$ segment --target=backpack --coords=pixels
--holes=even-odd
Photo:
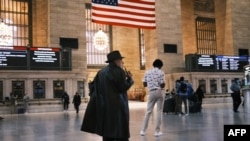
[[[69,101],[69,96],[67,95],[65,95],[65,101]]]
[[[181,82],[180,85],[180,90],[179,88],[180,92],[185,93],[187,92],[187,84],[183,82]]]
[[[188,83],[187,88],[187,93],[188,97],[190,97],[194,94],[194,90],[191,84],[190,86]]]

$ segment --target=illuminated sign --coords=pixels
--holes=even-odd
[[[60,68],[59,50],[60,52],[59,48],[43,48],[31,47],[30,50],[30,63],[31,69],[50,69],[48,70],[53,69],[58,70]]]
[[[246,56],[225,56],[219,55],[221,56],[216,56],[216,70],[223,71],[243,71],[243,67],[248,64],[248,57]]]
[[[247,56],[232,56],[214,55],[205,55],[191,54],[187,54],[186,57],[185,64],[186,62],[186,71],[190,71],[207,72],[243,72],[243,68],[244,66],[249,64],[250,60],[250,58]]]
[[[18,46],[0,46],[0,69],[6,68],[7,69],[22,69],[27,68],[27,49],[26,47]]]

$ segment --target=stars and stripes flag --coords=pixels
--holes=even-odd
[[[155,0],[92,0],[92,21],[95,23],[114,25],[132,27],[139,28],[154,29],[156,28],[155,19]]]

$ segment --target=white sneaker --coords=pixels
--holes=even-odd
[[[179,112],[179,116],[182,116],[181,112],[180,114]]]
[[[155,132],[155,136],[157,137],[162,135],[163,133],[159,131],[160,132]]]
[[[144,131],[140,131],[140,135],[143,136],[145,135],[145,132]]]
[[[188,116],[188,114],[185,114],[185,116]]]

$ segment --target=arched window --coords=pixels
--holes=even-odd
[[[87,61],[87,67],[90,68],[97,68],[102,67],[107,64],[105,63],[106,59],[106,55],[110,52],[111,48],[111,26],[107,25],[93,23],[91,20],[91,4],[86,4],[86,41]]]
[[[207,54],[212,55],[217,53],[216,36],[216,32],[215,19],[213,18],[197,17],[196,20],[196,26],[197,44],[197,53],[200,54]]]
[[[30,21],[32,21],[31,18],[31,0],[0,0],[0,17],[1,21],[0,30],[0,45],[5,46],[26,46],[32,43],[32,33],[31,29],[32,25]]]
[[[145,70],[145,64],[146,60],[145,55],[145,43],[144,30],[143,29],[139,29],[139,49],[140,63],[140,68],[141,70]]]

